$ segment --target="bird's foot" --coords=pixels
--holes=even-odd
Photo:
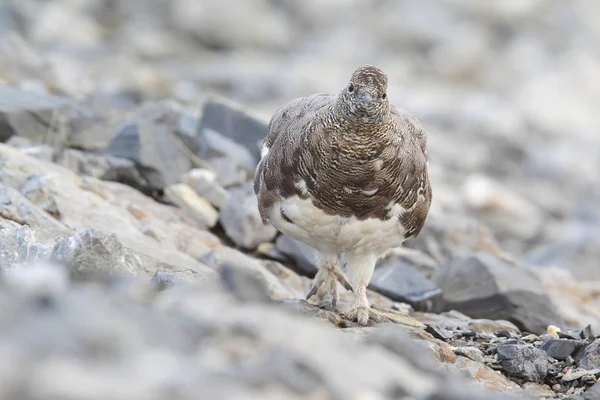
[[[346,320],[355,321],[362,326],[366,326],[371,319],[375,322],[380,322],[385,319],[378,310],[371,308],[366,293],[366,284],[359,284],[356,289],[355,294],[355,303],[353,308],[343,316]]]
[[[348,290],[353,291],[352,285],[351,285],[346,277],[341,270],[337,267],[336,263],[328,262],[321,266],[313,280],[311,288],[306,297],[306,301],[316,294],[319,288],[323,285],[325,285],[331,298],[331,302],[334,309],[336,310],[339,299],[337,288],[337,282],[341,283],[343,287]]]
[[[349,321],[354,321],[363,326],[365,326],[371,321],[378,323],[379,322],[383,322],[388,320],[382,313],[374,309],[367,305],[359,305],[350,310],[350,311],[342,316]]]

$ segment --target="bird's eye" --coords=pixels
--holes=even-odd
[[[387,97],[387,93],[385,93],[381,96],[382,100],[385,100]]]
[[[348,90],[349,93],[352,93],[354,90],[354,85],[351,83],[350,83],[347,90]]]

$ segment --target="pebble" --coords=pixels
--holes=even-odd
[[[195,191],[187,185],[179,183],[165,188],[165,195],[171,202],[179,207],[191,216],[195,218],[200,222],[211,228],[215,226],[219,218],[219,214],[209,202],[197,195]]]
[[[182,179],[182,183],[184,183],[191,187],[199,196],[209,201],[215,208],[221,208],[226,201],[229,195],[227,191],[218,183],[216,173],[206,169],[201,169],[195,168],[186,173]]]

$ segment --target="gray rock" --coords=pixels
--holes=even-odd
[[[579,341],[567,339],[552,339],[545,342],[540,348],[546,352],[548,356],[557,360],[565,360],[579,349],[584,343],[583,341]]]
[[[231,291],[238,300],[248,303],[252,302],[265,303],[270,302],[269,290],[265,280],[259,279],[256,275],[245,269],[239,268],[235,265],[229,265],[225,262],[220,268],[221,278],[226,288]]]
[[[427,324],[426,332],[430,333],[434,337],[441,340],[446,341],[453,338],[454,335],[453,332],[447,329],[440,325],[434,324],[429,324],[428,326]]]
[[[285,298],[295,298],[293,290],[280,280],[272,272],[268,270],[257,260],[237,250],[227,247],[219,247],[207,254],[204,261],[217,272],[221,274],[223,269],[235,270],[238,269],[255,277],[263,281],[267,285],[269,296],[273,299],[277,300]],[[225,272],[227,274],[233,272]]]
[[[317,255],[315,250],[311,247],[285,234],[280,234],[275,241],[276,248],[279,252],[286,256],[294,262],[296,267],[305,275],[311,277],[315,275],[317,271]]]
[[[416,311],[426,311],[431,309],[431,302],[441,295],[441,290],[432,282],[426,278],[410,265],[396,263],[392,260],[392,262],[384,263],[376,269],[370,282],[369,288],[382,294],[395,301],[404,302],[410,304]]]
[[[142,260],[131,250],[123,246],[115,234],[106,233],[95,229],[83,229],[71,237],[59,239],[52,250],[51,261],[65,265],[70,268],[72,279],[79,280],[86,280],[98,277],[103,277],[118,274],[125,274],[134,275],[141,270]]]
[[[71,235],[72,231],[61,223],[51,216],[52,212],[56,212],[56,207],[50,202],[43,203],[41,209],[28,198],[24,196],[15,189],[8,187],[4,187],[0,185],[0,215],[4,218],[15,222],[21,225],[26,225],[32,228],[39,229],[38,236],[45,238],[52,238],[65,237]],[[46,207],[49,212],[45,212],[43,207]],[[25,193],[27,193],[27,187],[25,187]]]
[[[212,98],[205,102],[201,118],[199,136],[203,147],[199,155],[203,158],[209,158],[211,149],[227,153],[227,147],[220,144],[231,143],[222,139],[226,138],[242,146],[233,150],[237,156],[232,157],[239,162],[239,156],[244,158],[244,163],[248,163],[248,168],[253,169],[260,159],[260,143],[266,135],[268,130],[267,123],[252,116],[247,112],[243,110],[241,106],[222,98]],[[241,150],[246,150],[251,157],[248,161]]]
[[[173,285],[173,281],[174,279],[173,275],[165,271],[157,270],[151,279],[151,283],[156,291],[161,291]]]
[[[598,382],[597,382],[584,393],[583,396],[584,400],[600,400],[600,381]]]
[[[70,99],[58,97],[41,95],[0,84],[0,124],[0,141],[4,142],[14,135],[25,137],[37,143],[46,143],[57,146],[64,146],[67,142],[71,131],[78,129],[85,123],[86,116],[84,111],[73,103]]]
[[[221,208],[223,206],[229,195],[227,191],[218,183],[216,173],[206,169],[200,169],[194,168],[182,177],[182,182],[189,186],[200,196],[204,198],[217,208]]]
[[[217,181],[222,187],[226,188],[241,185],[251,180],[252,174],[249,170],[239,164],[237,161],[227,157],[215,157],[207,160],[207,164],[216,172]]]
[[[530,345],[504,344],[497,347],[497,358],[500,362],[505,372],[509,375],[540,383],[544,380],[548,372],[549,364],[548,357],[545,352]]]
[[[600,339],[596,339],[596,340],[584,348],[580,350],[574,355],[574,359],[579,367],[584,369],[589,370],[600,368]]]
[[[442,289],[443,305],[445,310],[455,309],[475,318],[482,318],[507,320],[514,323],[522,330],[540,334],[545,332],[548,325],[564,325],[562,319],[555,311],[551,301],[546,295],[540,283],[533,273],[527,269],[497,258],[488,253],[480,252],[464,256],[452,262],[438,271],[432,280]]]
[[[228,198],[221,210],[219,220],[228,237],[238,246],[247,249],[254,249],[262,242],[267,242],[273,240],[277,234],[277,230],[271,224],[263,224],[258,209],[257,199],[253,191],[252,184],[248,183],[243,186],[230,189]]]
[[[164,120],[167,110],[162,111],[152,109],[148,111],[144,109],[133,118],[121,126],[118,133],[110,143],[105,153],[115,157],[128,159],[135,163],[138,168],[139,172],[152,188],[161,189],[172,184],[179,183],[181,176],[193,167],[195,160],[193,154],[175,133],[171,123]]]
[[[100,179],[126,183],[141,189],[147,185],[137,170],[133,161],[124,158],[114,157],[109,155],[97,154],[82,151],[74,149],[66,149],[57,155],[55,162],[69,169],[79,175],[84,175],[94,177]]]
[[[26,225],[20,225],[12,221],[1,218],[0,221],[0,275],[8,271],[20,268],[46,259],[50,253],[53,246],[37,242],[34,231]]]

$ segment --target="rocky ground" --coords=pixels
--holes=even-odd
[[[410,1],[269,1],[17,0],[0,2],[0,361],[0,397],[4,399],[368,399],[509,399],[530,398],[588,400],[600,398],[600,189],[600,124],[594,104],[600,104],[600,54],[597,50],[599,7],[594,1]],[[378,64],[391,75],[390,99],[416,114],[428,132],[434,202],[421,235],[380,261],[369,289],[370,301],[387,316],[362,328],[343,317],[352,297],[344,290],[341,313],[334,312],[325,298],[303,301],[315,271],[313,250],[261,223],[250,183],[270,114],[282,103],[308,93],[339,90],[356,64]]]

